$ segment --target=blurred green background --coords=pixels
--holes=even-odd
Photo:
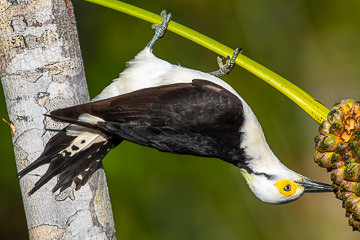
[[[347,224],[341,204],[332,194],[307,194],[297,201],[286,205],[268,205],[256,199],[235,167],[219,160],[168,154],[126,142],[108,154],[104,162],[119,239],[173,240],[194,239],[216,240],[221,239],[359,239],[359,233],[353,232]],[[358,98],[360,86],[360,1],[262,0],[226,0],[220,1],[192,0],[170,1],[166,0],[148,1],[135,0],[130,3],[157,13],[164,9],[173,13],[174,20],[203,33],[231,47],[241,46],[244,54],[268,67],[298,85],[324,104],[329,107],[343,98]],[[318,181],[330,182],[328,173],[313,162],[313,140],[319,125],[285,97],[259,79],[237,66],[229,76],[224,77],[240,94],[253,109],[263,127],[267,140],[279,159],[292,169]],[[124,69],[126,62],[145,46],[153,34],[149,23],[115,11],[81,1],[73,1],[90,94],[93,98]],[[0,148],[1,163],[0,168],[0,239],[27,239],[27,230],[19,188],[9,129],[6,124],[0,123],[0,133],[2,137]],[[154,53],[158,56],[174,63],[208,72],[217,69],[215,54],[169,31],[155,46]],[[8,118],[2,89],[0,94],[0,117]]]

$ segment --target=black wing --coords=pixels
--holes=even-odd
[[[208,81],[195,79],[192,83],[174,84],[145,89],[100,101],[58,110],[51,112],[50,116],[65,121],[93,128],[101,131],[108,135],[116,136],[144,146],[152,147],[161,151],[210,157],[216,157],[236,165],[243,160],[243,151],[240,147],[241,136],[240,129],[244,120],[242,103],[240,99],[224,88]],[[103,119],[95,124],[88,122],[79,122],[78,117],[84,113]]]

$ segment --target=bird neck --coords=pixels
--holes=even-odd
[[[249,169],[249,173],[266,173],[269,169],[286,167],[282,164],[272,151],[269,146],[266,140],[263,132],[261,126],[256,117],[248,105],[244,102],[244,107],[243,109],[245,118],[244,124],[241,129],[241,141],[240,148],[243,149],[245,157],[245,161],[242,166],[239,166],[240,168]]]

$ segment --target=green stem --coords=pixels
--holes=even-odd
[[[285,95],[299,106],[312,118],[319,123],[323,122],[325,120],[329,110],[324,106],[311,97],[311,96],[301,89],[284,78],[272,71],[242,54],[240,54],[236,60],[236,64],[242,67],[265,81]],[[233,54],[234,50],[206,36],[173,21],[171,21],[168,26],[168,30],[173,32],[198,44],[224,57],[230,56]],[[133,16],[155,24],[161,24],[161,17],[158,15],[145,10],[123,2],[115,0],[84,0],[86,1],[110,8]]]

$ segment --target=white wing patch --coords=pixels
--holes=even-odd
[[[64,156],[71,156],[86,149],[99,142],[105,142],[107,141],[106,136],[102,133],[98,131],[81,126],[77,126],[77,125],[72,124],[68,126],[66,130],[66,134],[70,136],[76,136],[76,137],[67,148],[66,148],[59,153],[63,155]],[[90,119],[88,116],[84,116],[85,119],[95,121],[95,118],[98,118],[90,115]],[[79,120],[80,122],[80,118],[79,116]],[[89,159],[91,156],[90,154]],[[88,115],[90,114],[85,114]]]
[[[92,115],[87,113],[84,113],[82,114],[78,117],[78,121],[87,123],[94,124],[94,125],[98,122],[104,122],[104,120],[103,119]]]

